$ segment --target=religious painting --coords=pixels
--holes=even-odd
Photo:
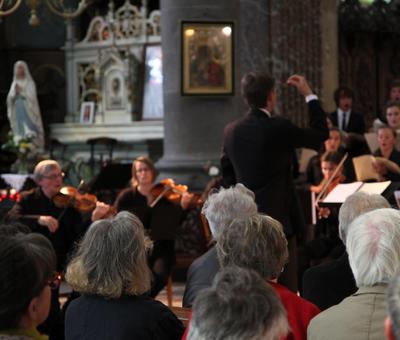
[[[125,93],[125,84],[122,71],[118,68],[112,67],[106,75],[105,81],[106,95],[105,100],[106,98],[106,110],[125,110],[126,104],[124,99]]]
[[[143,120],[162,119],[164,115],[163,112],[163,86],[162,63],[162,54],[161,45],[157,44],[158,45],[147,45],[145,49],[144,64],[144,79],[143,102],[143,113],[142,118]]]
[[[83,124],[92,124],[94,121],[95,103],[93,102],[82,102],[81,106],[80,115],[80,123]]]
[[[182,46],[182,79],[181,84],[183,95],[233,95],[233,89],[233,22],[182,22],[181,30]]]

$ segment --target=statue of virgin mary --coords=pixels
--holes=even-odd
[[[37,97],[35,84],[32,78],[27,65],[25,61],[17,61],[14,66],[14,72],[13,81],[7,97],[7,109],[8,117],[13,135],[16,142],[21,139],[27,138],[31,138],[33,143],[39,152],[44,149],[44,131]]]

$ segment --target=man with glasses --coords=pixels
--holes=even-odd
[[[40,233],[49,239],[55,249],[57,257],[57,270],[62,271],[66,263],[67,256],[74,244],[82,235],[90,223],[103,217],[109,209],[108,205],[102,203],[98,203],[96,209],[92,212],[91,221],[84,221],[80,212],[73,207],[57,207],[53,201],[54,196],[58,194],[63,185],[63,173],[59,164],[53,160],[45,160],[38,163],[34,170],[34,180],[38,187],[29,191],[21,193],[21,200],[13,207],[9,213],[10,220],[17,220],[29,226],[32,232]]]

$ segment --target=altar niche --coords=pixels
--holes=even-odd
[[[145,53],[148,47],[161,44],[160,27],[161,15],[159,9],[148,14],[146,2],[143,0],[141,7],[133,6],[128,0],[119,8],[115,10],[111,1],[106,17],[97,16],[92,19],[84,39],[76,43],[73,37],[69,37],[65,46],[67,78],[67,115],[65,121],[69,123],[79,122],[79,113],[83,102],[93,101],[95,105],[94,124],[125,124],[139,120],[146,119],[147,115],[143,113],[143,99],[145,88]],[[159,101],[156,106],[158,111],[150,118],[163,119],[162,95],[157,97]],[[70,28],[68,32],[74,32]]]

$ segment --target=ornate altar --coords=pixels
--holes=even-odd
[[[162,104],[162,96],[158,96],[161,103],[157,119],[141,121],[146,118],[142,111],[145,88],[145,53],[149,46],[161,46],[160,27],[161,13],[157,10],[147,13],[147,1],[143,0],[140,7],[134,6],[127,0],[120,8],[114,10],[113,2],[109,2],[109,10],[106,16],[96,16],[91,21],[85,37],[82,41],[76,42],[71,22],[67,23],[67,37],[65,46],[67,93],[67,112],[64,124],[51,124],[51,136],[67,144],[75,144],[69,149],[81,150],[85,149],[83,145],[89,138],[104,137],[111,137],[123,142],[139,143],[154,140],[161,141],[163,137]],[[93,102],[95,109],[93,124],[81,124],[81,105],[85,102]]]

